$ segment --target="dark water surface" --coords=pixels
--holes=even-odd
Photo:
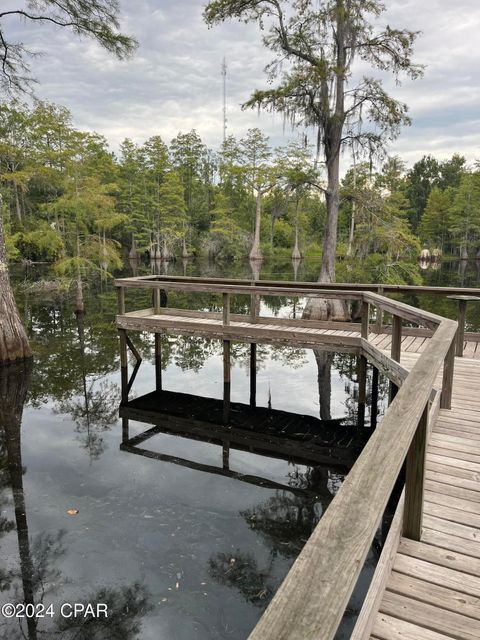
[[[155,419],[159,429],[149,438],[139,442],[140,453],[122,445],[122,426],[117,414],[120,400],[118,343],[113,321],[116,305],[112,283],[88,282],[84,289],[86,314],[74,314],[73,292],[35,292],[31,283],[50,274],[31,268],[15,272],[16,295],[36,352],[33,370],[11,369],[0,377],[0,603],[53,603],[55,614],[29,624],[0,617],[0,639],[35,638],[149,640],[242,639],[248,636],[345,477],[371,431],[367,407],[367,428],[357,429],[357,378],[355,358],[349,354],[315,355],[312,351],[259,345],[257,356],[257,413],[249,407],[249,345],[232,345],[232,399],[235,418],[227,451],[218,414],[223,391],[221,346],[218,342],[185,337],[162,339],[164,397],[158,399]],[[153,337],[131,335],[144,358],[131,397],[140,397],[154,390]],[[381,548],[385,530],[378,533],[339,636],[347,638]],[[454,263],[424,273],[425,283],[479,286],[475,262],[462,273]],[[252,277],[248,263],[226,271],[204,263],[170,264],[169,274]],[[61,603],[107,603],[109,619],[61,618]],[[215,309],[215,299],[172,294],[169,305]],[[286,316],[293,314],[293,300],[263,300],[262,312]],[[294,279],[291,264],[266,265],[261,274],[263,278]],[[411,302],[453,316],[454,305],[440,297]],[[298,280],[315,280],[319,265],[302,263],[296,275]],[[153,425],[131,420],[128,437],[133,438]],[[254,444],[241,439],[253,424],[257,440]],[[469,326],[479,328],[478,311],[469,312]],[[387,382],[381,379],[381,412],[385,405]],[[320,454],[329,446],[332,456],[323,460]]]

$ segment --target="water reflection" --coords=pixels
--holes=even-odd
[[[98,383],[95,379],[89,379],[89,372],[87,368],[84,316],[84,312],[76,310],[75,314],[78,334],[79,363],[78,371],[81,390],[81,394],[67,397],[59,401],[56,411],[65,414],[70,414],[76,425],[82,445],[88,452],[91,459],[97,458],[103,453],[104,445],[101,433],[111,428],[117,422],[117,413],[116,406],[119,400],[119,387],[113,383],[103,382]]]
[[[342,419],[320,420],[314,416],[300,415],[284,411],[238,403],[230,403],[229,420],[225,422],[224,404],[221,400],[168,391],[155,391],[121,404],[120,415],[123,421],[122,450],[217,474],[224,475],[255,484],[290,490],[294,492],[314,492],[330,496],[328,490],[317,481],[325,474],[307,469],[303,484],[298,473],[290,476],[287,486],[232,471],[229,462],[230,450],[244,451],[254,454],[284,460],[291,464],[312,466],[323,465],[329,469],[340,470],[346,474],[358,455],[357,426],[348,424]],[[223,468],[203,464],[139,447],[160,434],[168,434],[221,446],[223,451]],[[131,437],[129,431],[130,420],[155,425]],[[365,430],[366,440],[370,431]],[[316,479],[316,490],[312,478]]]
[[[223,401],[215,399],[157,390],[123,404],[120,409],[123,425],[122,451],[259,486],[271,490],[263,500],[239,512],[249,529],[260,538],[267,553],[262,562],[247,548],[216,550],[208,560],[208,574],[220,585],[234,588],[249,603],[262,608],[266,606],[278,587],[283,575],[283,564],[277,566],[280,558],[294,561],[353,464],[358,454],[358,441],[355,437],[357,426],[346,424],[344,420],[320,419],[267,408],[256,408],[238,403],[231,403],[228,424],[224,423]],[[221,464],[213,465],[168,454],[158,450],[162,441],[157,438],[163,434],[216,445],[222,448]],[[288,462],[287,481],[282,484],[267,477],[257,476],[232,469],[230,458],[232,451],[243,452]],[[130,437],[130,419],[144,425],[140,432]],[[155,425],[145,430],[145,423]]]
[[[43,531],[30,536],[29,531],[24,486],[24,476],[26,470],[22,462],[21,430],[23,409],[27,397],[31,375],[31,363],[24,363],[0,368],[0,484],[2,512],[13,501],[14,521],[2,514],[0,521],[0,538],[16,531],[17,547],[17,556],[4,555],[3,564],[0,568],[0,589],[4,594],[3,601],[17,605],[29,605],[29,615],[16,619],[3,618],[0,623],[1,637],[6,640],[35,639],[55,636],[64,640],[107,640],[114,637],[123,640],[133,640],[139,636],[141,617],[151,609],[148,592],[144,585],[139,583],[117,587],[104,587],[92,592],[86,597],[79,592],[72,598],[71,602],[87,604],[103,603],[107,605],[108,617],[63,617],[59,614],[61,589],[67,583],[58,564],[67,553],[66,531],[62,529],[52,532]],[[53,604],[54,615],[36,617],[33,613],[40,605],[46,608]]]

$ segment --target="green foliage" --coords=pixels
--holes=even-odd
[[[230,259],[237,260],[243,257],[246,253],[245,240],[242,241],[242,233],[240,228],[233,216],[233,210],[227,197],[224,194],[220,193],[216,195],[215,205],[212,211],[211,238],[210,252],[220,260]]]
[[[476,249],[480,243],[480,171],[476,171],[462,177],[456,194],[453,202],[449,224],[449,231],[453,239],[455,245],[460,251],[465,250]]]
[[[275,223],[273,237],[275,247],[285,247],[291,250],[293,246],[294,238],[294,230],[290,224],[286,220],[280,219]]]
[[[418,272],[418,266],[416,262],[412,261],[400,260],[393,262],[387,262],[382,254],[378,253],[374,253],[365,257],[362,262],[348,257],[345,263],[345,274],[342,279],[343,281],[354,282],[369,282],[393,284],[411,284],[418,285],[422,284],[421,277]]]
[[[17,234],[11,235],[7,226],[5,228],[5,237],[6,251],[7,259],[12,262],[18,261],[22,257],[20,252],[16,244]]]
[[[187,219],[186,212],[186,207],[184,199],[184,188],[182,184],[180,175],[175,171],[170,171],[165,175],[164,180],[159,189],[159,208],[158,229],[163,239],[163,242],[168,245],[185,236]]]
[[[418,231],[421,241],[431,247],[443,249],[448,240],[450,212],[452,205],[452,199],[454,194],[452,189],[443,191],[438,187],[432,187]]]
[[[56,229],[47,224],[43,220],[36,229],[26,232],[18,232],[12,239],[14,245],[17,250],[17,257],[21,255],[23,258],[34,261],[45,261],[50,262],[56,260],[61,255],[64,250],[64,243],[62,238]]]
[[[168,147],[159,136],[153,136],[140,145],[124,139],[118,160],[110,152],[104,137],[74,129],[68,109],[40,101],[30,106],[14,101],[0,104],[0,189],[3,198],[9,260],[57,261],[67,273],[79,266],[81,272],[110,272],[120,267],[122,249],[130,250],[133,240],[140,254],[153,248],[168,254],[178,250],[184,241],[191,255],[202,249],[219,260],[238,260],[248,255],[258,202],[263,219],[258,237],[264,256],[290,256],[297,236],[302,255],[318,259],[326,217],[326,208],[321,179],[310,147],[295,142],[271,151],[267,137],[258,129],[251,129],[238,141],[232,136],[228,137],[217,160],[195,131],[178,135]],[[377,253],[390,269],[404,269],[396,264],[415,262],[420,249],[419,239],[431,249],[439,248],[445,253],[476,252],[480,244],[480,222],[479,170],[467,170],[461,155],[442,162],[427,157],[408,173],[399,157],[388,159],[378,171],[369,163],[356,163],[341,180],[338,258],[353,256],[359,261]],[[411,194],[422,218],[416,234],[409,225],[416,211]],[[423,211],[418,203],[428,190],[429,195]],[[354,217],[353,236],[349,239],[352,217]]]

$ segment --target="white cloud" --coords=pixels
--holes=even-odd
[[[217,148],[222,137],[222,82],[220,67],[223,56],[227,57],[228,131],[241,136],[248,127],[259,126],[270,135],[275,145],[297,135],[284,125],[282,117],[241,111],[240,106],[253,89],[266,85],[263,69],[270,55],[261,45],[261,35],[256,26],[232,22],[208,29],[202,20],[203,1],[195,0],[139,0],[123,3],[123,28],[139,40],[140,47],[135,57],[123,62],[114,60],[92,42],[75,39],[71,34],[43,25],[17,25],[15,35],[34,48],[45,51],[45,56],[33,62],[33,71],[40,81],[37,93],[40,97],[65,105],[72,111],[75,124],[80,128],[96,130],[106,136],[114,150],[127,135],[139,142],[151,135],[160,134],[167,142],[179,132],[195,128],[208,145]],[[426,65],[424,78],[415,82],[406,81],[400,88],[388,79],[386,84],[393,95],[409,104],[413,123],[392,146],[391,151],[413,162],[428,152],[444,158],[455,152],[463,153],[471,160],[480,155],[480,49],[477,44],[480,24],[480,6],[477,0],[460,0],[453,4],[444,0],[392,0],[381,22],[422,32],[416,45],[417,60]]]

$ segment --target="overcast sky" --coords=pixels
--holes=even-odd
[[[284,128],[282,116],[241,111],[240,104],[248,98],[252,89],[266,86],[263,68],[269,59],[269,53],[262,46],[257,26],[233,22],[208,29],[202,20],[203,0],[122,0],[122,29],[139,40],[140,46],[134,58],[125,62],[115,61],[93,43],[76,39],[70,33],[36,24],[23,25],[10,17],[8,25],[10,40],[18,38],[31,48],[43,51],[45,55],[32,61],[32,70],[40,82],[36,92],[39,97],[68,107],[78,128],[97,131],[106,136],[114,151],[125,136],[142,143],[150,135],[159,134],[168,142],[179,132],[195,128],[207,145],[217,149],[222,140],[222,79],[220,71],[223,55],[227,58],[228,132],[241,137],[249,127],[260,127],[270,134],[273,144],[281,144],[296,135],[289,127]],[[422,32],[416,47],[416,61],[426,65],[425,77],[415,82],[406,80],[400,87],[387,83],[393,95],[408,103],[413,123],[391,147],[391,152],[402,156],[410,165],[427,152],[443,159],[455,152],[464,153],[470,162],[480,157],[480,2],[476,0],[384,0],[389,10],[381,20],[395,27],[405,27]],[[22,0],[2,0],[2,5],[20,6]]]

